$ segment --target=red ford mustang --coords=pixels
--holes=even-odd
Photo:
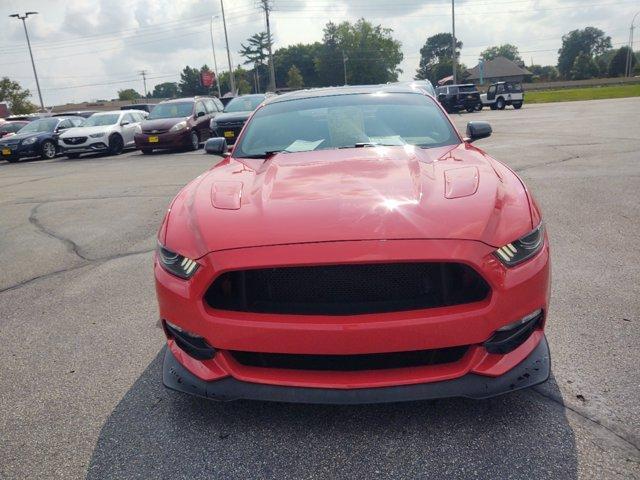
[[[470,122],[463,140],[434,98],[407,86],[336,87],[296,92],[269,99],[249,119],[230,155],[223,139],[211,139],[206,146],[209,153],[226,153],[221,161],[187,185],[173,201],[159,231],[155,273],[160,314],[168,341],[163,368],[163,383],[171,389],[218,400],[249,399],[318,403],[368,403],[459,396],[482,399],[544,382],[549,377],[550,359],[544,332],[550,285],[549,247],[539,208],[517,174],[470,143],[491,134],[488,123]]]

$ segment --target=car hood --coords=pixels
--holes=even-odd
[[[17,143],[30,137],[49,136],[53,134],[49,132],[39,132],[35,133],[24,133],[20,134],[18,133],[14,135],[4,137],[0,139],[0,143],[4,141],[10,141],[10,143]]]
[[[169,129],[178,123],[186,120],[190,117],[178,117],[174,118],[166,118],[160,119],[144,120],[141,125],[142,129],[147,130],[164,130]]]
[[[240,112],[220,113],[215,116],[215,121],[219,123],[226,122],[237,122],[241,121],[243,122],[247,120],[251,115],[254,111],[247,111],[245,112]]]
[[[64,131],[60,136],[60,138],[76,137],[81,136],[88,136],[92,134],[107,132],[111,130],[116,125],[109,125],[105,126],[100,126],[78,127],[74,127]]]
[[[409,147],[381,147],[278,154],[266,161],[226,159],[185,187],[174,200],[167,220],[160,232],[159,241],[194,259],[212,251],[248,247],[297,243],[360,240],[419,239],[455,239],[476,240],[497,247],[517,239],[532,228],[528,196],[518,177],[510,170],[471,145],[463,145],[428,149]]]

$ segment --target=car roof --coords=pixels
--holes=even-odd
[[[410,93],[424,95],[423,90],[406,85],[398,84],[382,84],[378,85],[363,85],[319,88],[300,90],[290,92],[277,96],[267,97],[264,103],[271,104],[294,100],[332,96],[360,94],[369,94],[378,92],[393,93]]]
[[[128,113],[130,112],[119,110],[112,110],[108,111],[99,111],[95,112],[92,116],[104,115],[109,114],[117,114],[119,115],[124,113]]]
[[[186,97],[167,100],[161,102],[159,102],[163,104],[168,103],[192,102],[194,102],[200,99],[204,99],[213,98],[210,96],[197,96],[193,97]]]

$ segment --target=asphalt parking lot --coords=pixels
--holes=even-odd
[[[160,377],[164,338],[158,324],[151,261],[156,231],[167,204],[180,187],[212,165],[217,159],[199,152],[144,155],[134,151],[115,157],[62,158],[0,165],[0,478],[225,478],[640,478],[640,155],[640,98],[526,106],[522,109],[453,115],[459,129],[469,120],[490,120],[495,135],[477,144],[520,172],[541,204],[552,243],[553,293],[547,332],[552,358],[552,378],[542,386],[487,401],[457,399],[388,405],[345,407],[240,402],[219,404],[164,390]]]

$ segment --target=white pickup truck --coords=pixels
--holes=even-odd
[[[516,109],[520,109],[524,102],[524,92],[521,85],[519,83],[507,82],[498,82],[491,85],[485,94],[481,94],[480,98],[483,106],[488,106],[493,110],[503,110],[507,105],[511,105]]]

